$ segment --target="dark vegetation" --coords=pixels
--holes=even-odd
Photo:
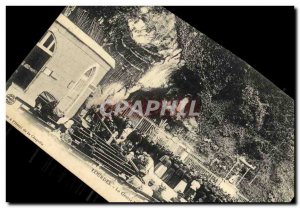
[[[185,64],[171,74],[167,86],[148,90],[142,89],[130,95],[129,99],[145,99],[149,98],[159,100],[189,97],[193,99],[197,99],[200,106],[200,115],[196,120],[198,126],[190,128],[183,120],[179,120],[169,117],[164,118],[172,128],[168,128],[171,133],[175,133],[188,142],[207,160],[207,165],[215,157],[219,157],[229,169],[234,157],[244,155],[248,162],[257,167],[255,171],[249,173],[239,187],[242,193],[254,201],[266,201],[269,193],[273,194],[278,201],[290,201],[294,196],[294,101],[250,66],[216,43],[181,20],[176,18],[177,45],[182,49],[180,59],[184,60]],[[85,7],[92,17],[97,17],[97,21],[102,21],[101,26],[103,32],[99,36],[94,32],[90,34],[99,44],[112,51],[110,43],[114,44],[118,40],[130,32],[127,25],[128,18],[138,14],[138,7],[103,7],[97,11]],[[155,62],[157,57],[156,52],[161,49],[153,46],[148,48],[154,54],[151,60]],[[89,33],[87,24],[82,24],[82,29]],[[250,186],[249,183],[258,171],[258,176]],[[131,73],[133,77],[142,75],[142,73]],[[165,10],[161,8],[157,8],[157,13]],[[221,170],[215,169],[216,173],[222,174]],[[146,68],[151,66],[153,62],[149,62]],[[76,18],[71,14],[70,18]]]

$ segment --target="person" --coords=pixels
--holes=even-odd
[[[136,130],[134,130],[130,132],[127,137],[127,140],[130,141],[136,146],[138,145],[141,139],[140,133]]]
[[[200,186],[201,187],[197,189],[196,194],[194,198],[196,200],[202,197],[203,194],[207,194],[209,193],[209,189],[207,188],[208,184],[208,182],[203,180],[203,184]]]
[[[142,185],[141,190],[142,192],[150,196],[153,196],[154,191],[156,190],[155,182],[152,178],[148,183],[149,184],[146,184]]]
[[[177,169],[178,165],[177,167],[177,160],[173,157],[170,158],[172,163],[168,170],[163,174],[161,178],[165,183],[169,185],[169,182],[171,178],[172,178],[174,174]]]
[[[195,177],[194,179],[191,183],[190,187],[188,188],[187,189],[185,193],[185,198],[189,199],[194,198],[194,195],[195,197],[197,191],[201,186],[202,181],[201,180],[197,180]]]
[[[97,109],[96,110],[96,105],[92,105],[88,110],[87,108],[87,112],[84,116],[83,114],[83,119],[90,121],[92,120],[95,113]]]
[[[172,163],[169,156],[167,155],[163,155],[165,156],[161,157],[159,161],[160,161],[155,167],[155,173],[160,179],[163,175],[172,164]]]
[[[156,144],[152,141],[150,141],[147,150],[146,148],[147,153],[151,156],[152,159],[156,161]]]
[[[153,160],[147,152],[143,152],[143,155],[139,156],[141,162],[139,166],[140,168],[140,173],[141,171],[143,180],[147,183],[152,179],[154,171],[154,164]]]
[[[141,190],[143,185],[143,183],[141,179],[142,178],[140,178],[136,175],[134,175],[130,176],[127,180],[125,174],[123,173],[118,175],[120,176],[119,177],[125,180],[126,180],[126,182],[134,187],[139,190]]]
[[[187,187],[190,187],[192,182],[195,178],[198,178],[198,176],[196,176],[194,171],[191,167],[190,165],[184,167],[186,167],[186,169],[184,177],[187,182]],[[185,192],[189,189],[187,188],[184,193],[187,193]]]
[[[174,189],[179,182],[180,182],[183,177],[184,173],[183,164],[181,162],[177,162],[179,163],[175,164],[177,168],[176,168],[177,170],[176,171],[170,180],[169,185],[170,187]]]
[[[105,142],[110,145],[112,142],[112,141],[116,140],[117,136],[118,138],[118,133],[116,130],[112,135],[111,133],[111,137]]]
[[[186,202],[186,201],[183,197],[183,192],[182,194],[179,190],[177,193],[177,196],[172,198],[171,199],[172,202]]]
[[[115,140],[117,144],[117,145],[121,145],[122,143],[126,141],[127,137],[133,130],[133,129],[129,123],[123,131],[119,138]]]
[[[125,157],[127,161],[132,160],[135,156],[134,152],[132,151],[128,153]]]
[[[170,155],[168,156],[172,157],[172,152],[167,150],[166,149],[165,147],[160,144],[156,143],[157,148],[156,149],[156,158],[158,159],[158,163],[160,162],[159,159],[165,155]]]
[[[89,134],[89,136],[85,135],[86,136],[82,135],[81,140],[81,141],[78,146],[78,149],[86,155],[91,156],[95,150],[95,145],[96,141],[94,140],[94,136],[95,136],[94,132],[91,131]]]
[[[128,178],[127,182],[135,186],[136,187],[140,187],[142,183],[143,184],[148,184],[148,182],[152,179],[153,179],[154,168],[154,164],[152,159],[148,153],[144,152],[140,155],[136,156],[134,156],[130,158],[136,167],[137,167],[138,171],[137,175],[132,175],[132,176]]]
[[[62,141],[63,141],[68,144],[71,144],[72,143],[72,139],[70,135],[71,132],[73,132],[72,128],[71,128],[74,123],[74,121],[70,119],[69,121],[68,119],[68,121],[64,123],[64,125],[66,129],[66,130],[63,134],[62,132],[61,138],[62,136]]]
[[[174,191],[179,191],[183,193],[185,191],[187,184],[186,180],[185,179],[181,179],[183,180],[180,180],[178,184],[174,187]]]
[[[128,183],[135,187],[138,190],[150,196],[153,196],[153,194],[156,189],[156,188],[154,180],[151,179],[151,180],[144,184],[145,183],[142,183],[140,179],[134,175],[128,179],[127,182]]]
[[[66,126],[65,128],[64,123],[68,121],[68,118],[67,117],[63,115],[56,123],[55,127],[52,131],[53,134],[58,133],[59,133],[59,137],[60,135],[60,134],[65,132],[66,130]]]
[[[132,140],[133,146],[133,151],[137,151],[138,150],[143,149],[143,150],[144,152],[144,148],[141,146],[143,145],[140,145],[142,138],[141,133],[138,131],[134,130],[128,137],[130,138],[128,138],[131,142]]]
[[[90,108],[91,108],[92,105],[91,104],[92,98],[93,100],[93,95],[89,95],[89,96],[81,106],[79,109],[76,114],[80,114],[80,116],[85,117],[85,116]]]
[[[140,141],[138,146],[143,148],[145,150],[143,151],[150,152],[152,147],[150,144],[150,139],[148,135],[146,135],[142,134],[141,137]]]
[[[56,127],[52,132],[53,134],[58,133],[59,133],[60,138],[61,137],[65,136],[64,135],[67,131],[67,130],[71,128],[74,123],[74,121],[73,120],[68,118],[67,116],[64,116],[58,120],[57,123]]]
[[[97,105],[92,107],[90,112],[88,112],[89,115],[90,116],[85,119],[89,122],[90,127],[88,128],[92,129],[95,129],[99,124],[99,123],[103,118],[101,113],[100,112],[100,105]]]
[[[127,140],[124,145],[121,146],[121,151],[122,155],[126,155],[130,153],[130,151],[131,153],[133,149],[133,145],[132,142]]]
[[[137,147],[139,148],[132,150],[136,153],[135,154],[137,157],[143,154],[143,152],[144,152],[142,147]]]

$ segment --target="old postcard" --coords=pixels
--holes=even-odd
[[[59,16],[21,64],[7,83],[6,102],[7,111],[6,115],[7,121],[103,197],[111,202],[217,202],[289,202],[293,199],[295,186],[294,155],[294,100],[283,92],[246,63],[170,12],[162,7],[84,7],[68,6]]]

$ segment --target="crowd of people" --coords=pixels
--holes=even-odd
[[[171,150],[167,149],[162,145],[153,141],[150,136],[134,128],[131,122],[127,117],[113,114],[108,118],[101,117],[97,112],[98,108],[92,106],[84,115],[80,115],[77,119],[88,121],[89,124],[88,128],[95,134],[104,139],[107,144],[118,150],[118,153],[134,167],[136,174],[130,176],[124,173],[119,173],[119,177],[136,188],[148,195],[164,201],[183,202],[230,202],[234,200],[230,195],[226,193],[197,170],[195,168],[181,160],[179,156],[174,154]],[[167,186],[176,193],[170,200],[165,200],[162,196],[162,192],[166,190]],[[70,129],[70,121],[58,125],[58,130],[62,130],[64,133],[67,132],[65,125]],[[159,177],[159,181],[155,180]]]
[[[147,136],[138,134],[133,132],[129,137],[127,141],[122,148],[122,152],[127,156],[129,155],[133,159],[135,154],[139,155],[143,152],[145,154],[153,160],[154,170],[152,170],[155,175],[160,178],[163,182],[177,193],[178,198],[172,198],[172,201],[205,202],[229,202],[233,200],[229,194],[224,193],[224,191],[217,186],[210,182],[207,176],[202,175],[188,164],[185,164],[178,156],[174,155],[171,151],[166,149],[160,144],[156,144]],[[148,165],[148,162],[138,167],[143,171],[143,167]],[[136,138],[140,138],[139,142],[132,142],[132,139],[136,140]],[[133,161],[138,164],[139,164],[138,160],[139,156]]]

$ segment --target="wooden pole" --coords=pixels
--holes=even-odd
[[[248,184],[249,185],[251,185],[255,179],[256,179],[259,174],[259,170],[254,177]]]
[[[225,180],[227,178],[234,168],[238,163],[238,161],[236,161],[236,162],[232,167],[227,174],[226,173]]]
[[[250,169],[249,167],[248,167],[246,172],[245,172],[237,183],[236,185],[239,185],[240,183],[243,179]]]

